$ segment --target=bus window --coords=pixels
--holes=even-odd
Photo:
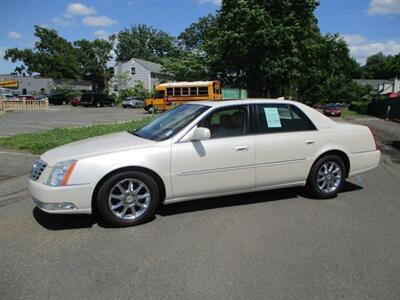
[[[182,90],[182,95],[185,96],[189,95],[189,88],[187,87],[183,87]]]
[[[197,95],[197,87],[190,87],[190,95],[194,95],[192,96]]]
[[[154,97],[156,99],[160,98],[164,98],[165,96],[165,92],[163,91],[157,91]]]
[[[173,94],[173,88],[167,88],[167,95],[168,95],[172,96]]]
[[[208,95],[208,87],[206,86],[202,87],[199,87],[198,90],[198,94],[201,95]]]
[[[181,96],[181,88],[174,88],[174,95],[177,96]]]

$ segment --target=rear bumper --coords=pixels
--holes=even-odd
[[[33,200],[38,208],[48,213],[63,214],[91,214],[91,196],[93,192],[93,187],[90,185],[80,185],[57,187],[50,186],[30,180],[28,186],[29,190],[32,195]]]
[[[376,150],[374,151],[355,153],[353,153],[349,155],[350,161],[350,168],[349,177],[357,175],[375,168],[379,165],[381,154],[380,150]]]

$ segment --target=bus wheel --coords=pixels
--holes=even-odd
[[[155,113],[154,106],[149,106],[148,111],[149,114],[151,114]]]

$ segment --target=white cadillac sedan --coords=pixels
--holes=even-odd
[[[138,130],[118,133],[87,139],[62,146],[46,152],[33,165],[29,186],[34,201],[39,208],[48,213],[78,213],[89,214],[95,209],[106,222],[118,226],[138,225],[153,217],[160,202],[167,204],[181,201],[277,188],[297,186],[305,186],[311,195],[318,198],[332,198],[343,188],[346,178],[377,167],[380,157],[373,134],[368,127],[335,122],[313,109],[298,102],[267,99],[261,100],[220,101],[187,103],[165,113]]]

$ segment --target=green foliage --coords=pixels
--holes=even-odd
[[[165,32],[144,24],[139,24],[123,30],[112,36],[112,40],[117,41],[115,51],[117,55],[116,60],[119,62],[124,62],[134,58],[142,59],[155,62],[159,62],[161,58],[177,56],[177,49],[174,43],[175,39]]]
[[[83,139],[115,132],[130,130],[135,128],[139,128],[151,120],[147,118],[142,120],[125,122],[124,123],[102,124],[84,127],[72,128],[57,128],[43,132],[28,134],[21,134],[9,137],[0,138],[0,145],[8,148],[20,150],[25,150],[35,154],[41,154],[53,148],[72,142]]]
[[[350,108],[350,110],[354,111],[360,114],[366,114],[367,112],[368,106],[370,102],[371,101],[354,101],[356,102],[352,102],[349,108]]]
[[[72,43],[59,36],[56,30],[35,26],[35,35],[37,40],[33,49],[21,49],[14,48],[6,50],[4,58],[15,62],[19,61],[23,64],[15,69],[19,73],[39,73],[41,76],[50,77],[54,79],[83,79],[91,81],[95,90],[103,90],[110,75],[106,65],[107,61],[111,58],[110,53],[112,49],[112,44],[108,41],[97,39],[93,41],[81,40]]]
[[[144,84],[142,82],[138,82],[132,87],[127,87],[119,91],[118,95],[116,99],[116,105],[120,105],[125,98],[130,97],[137,97],[141,99],[144,99],[150,97],[150,93],[144,88]]]
[[[51,92],[51,94],[64,95],[69,99],[79,96],[82,94],[81,91],[78,90],[74,88],[67,84],[54,84],[50,86]]]
[[[92,82],[92,86],[94,90],[103,91],[106,85],[111,76],[110,72],[107,67],[107,63],[111,58],[110,54],[112,49],[112,44],[108,41],[100,39],[96,39],[92,42],[84,39],[73,42],[75,47],[76,47],[77,57],[79,63],[80,69],[81,78]]]
[[[362,74],[364,78],[373,79],[389,79],[397,77],[400,78],[400,53],[394,56],[390,55],[386,56],[381,52],[373,55],[367,58],[366,64],[362,69]]]
[[[56,30],[41,27],[36,25],[34,34],[37,39],[35,43],[34,49],[21,49],[14,48],[6,50],[4,58],[10,60],[14,63],[18,61],[22,61],[22,65],[15,70],[18,72],[22,72],[26,70],[29,74],[34,73],[39,73],[40,75],[50,77],[56,79],[75,79],[79,78],[79,65],[75,50],[70,42],[59,36]]]

